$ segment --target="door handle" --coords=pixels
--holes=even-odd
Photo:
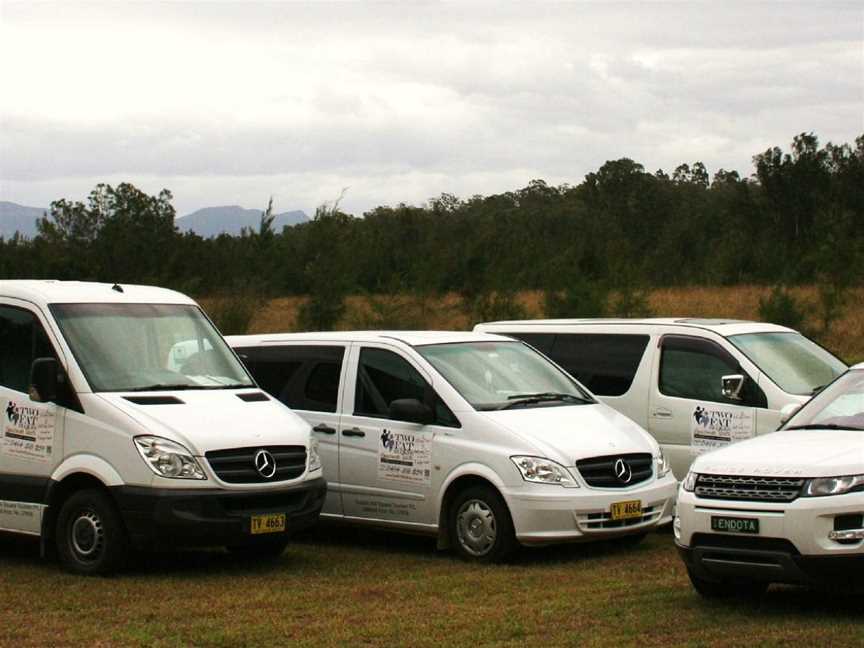
[[[651,413],[651,416],[655,418],[663,418],[668,419],[673,418],[673,414],[671,410],[664,408],[654,408]]]
[[[312,428],[314,432],[322,433],[323,434],[332,435],[336,433],[336,430],[332,427],[331,427],[324,423],[322,423],[317,425]]]
[[[365,437],[365,432],[357,428],[350,428],[352,429],[343,430],[342,433],[343,436],[354,437]]]

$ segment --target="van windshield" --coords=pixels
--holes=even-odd
[[[477,410],[493,410],[562,405],[584,404],[597,402],[579,384],[539,354],[520,342],[467,342],[418,346],[417,351]]]
[[[847,368],[845,364],[823,348],[798,333],[790,332],[733,335],[727,339],[750,359],[763,372],[784,391],[791,394],[811,395],[845,372]]]
[[[50,307],[60,329],[88,382],[93,392],[234,388],[255,386],[248,374],[198,307],[180,304],[55,304]]]

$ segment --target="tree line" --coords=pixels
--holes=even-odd
[[[660,170],[652,173],[628,157],[609,161],[575,185],[553,186],[536,179],[520,190],[462,199],[445,193],[421,206],[378,206],[359,217],[345,213],[337,203],[319,207],[312,221],[275,232],[272,228],[272,205],[263,210],[259,229],[207,239],[177,229],[169,190],[150,196],[130,184],[98,185],[84,202],[61,199],[52,202],[33,239],[0,239],[0,278],[49,278],[159,284],[199,296],[249,292],[270,295],[304,294],[316,297],[305,316],[325,322],[343,295],[351,292],[440,294],[455,291],[471,302],[494,309],[519,289],[547,290],[550,307],[589,302],[611,290],[637,304],[639,291],[651,286],[818,283],[839,293],[862,280],[864,248],[864,133],[851,144],[821,144],[813,132],[795,136],[788,151],[775,146],[753,157],[755,170],[751,178],[721,168],[711,176],[702,162],[683,163],[670,174]]]

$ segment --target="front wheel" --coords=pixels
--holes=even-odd
[[[448,526],[451,542],[461,557],[467,560],[479,562],[498,562],[504,560],[513,554],[516,548],[516,542],[513,523],[505,502],[493,488],[486,486],[475,486],[465,490],[458,495],[450,508]]]
[[[117,509],[108,494],[100,490],[93,489],[80,491],[72,495],[63,503],[58,516],[56,532],[56,545],[58,556],[62,565],[71,572],[83,575],[109,574],[121,568],[128,558],[129,548],[128,537]]]
[[[736,597],[751,599],[757,599],[763,595],[767,589],[768,584],[760,582],[745,582],[711,581],[702,578],[694,573],[692,570],[688,569],[688,575],[695,590],[704,598],[713,599]]]

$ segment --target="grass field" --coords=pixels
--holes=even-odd
[[[759,299],[768,295],[770,288],[746,285],[729,287],[697,287],[656,289],[650,292],[648,301],[651,309],[657,317],[713,317],[758,320]],[[400,310],[405,319],[419,328],[460,330],[469,329],[477,322],[462,307],[457,296],[449,295],[424,304],[404,297],[402,303],[393,305],[393,310]],[[848,362],[864,362],[864,289],[860,288],[852,292],[844,315],[820,341],[831,350]],[[299,296],[273,299],[257,312],[251,324],[249,333],[284,332],[295,330],[297,309],[304,299]],[[347,312],[339,327],[344,329],[369,327],[368,305],[362,297],[350,297],[347,304]],[[542,317],[542,295],[538,292],[524,292],[517,297],[531,317]],[[807,306],[816,302],[816,290],[812,287],[800,287],[790,291]],[[819,325],[812,316],[808,324],[814,331]],[[203,300],[206,309],[208,301]]]
[[[275,564],[245,563],[217,550],[149,556],[123,575],[111,578],[80,578],[61,573],[56,564],[40,560],[35,543],[0,537],[0,646],[20,648],[51,646],[306,646],[320,648],[335,646],[471,646],[785,646],[847,646],[864,644],[864,599],[820,596],[802,589],[774,586],[760,602],[704,602],[691,589],[668,532],[655,533],[634,550],[610,544],[573,545],[523,551],[511,565],[476,567],[434,550],[433,540],[380,532],[347,530],[329,527],[297,540]]]

